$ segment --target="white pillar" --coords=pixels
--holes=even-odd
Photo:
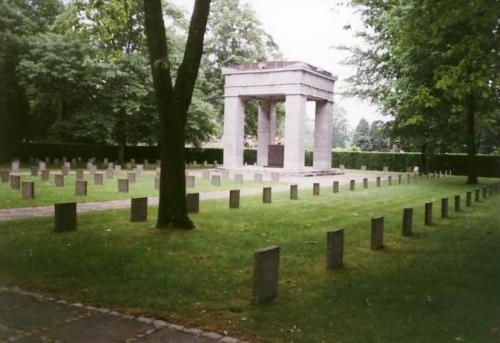
[[[237,168],[243,166],[244,132],[244,121],[245,117],[243,100],[239,97],[225,97],[224,108],[224,135],[223,139],[224,151],[224,168]]]
[[[302,95],[287,95],[285,105],[285,135],[284,140],[285,144],[284,153],[284,168],[291,170],[300,170],[304,168],[305,160],[305,151],[306,101],[306,97]]]
[[[313,163],[313,167],[319,169],[331,169],[332,132],[333,110],[333,103],[326,101],[317,101],[316,104],[315,123],[314,144]]]
[[[268,146],[270,143],[271,121],[270,114],[270,105],[267,101],[258,100],[258,118],[257,141],[257,165],[262,166],[268,166]]]

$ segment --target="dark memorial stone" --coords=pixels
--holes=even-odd
[[[268,166],[271,167],[283,167],[284,165],[284,145],[269,145],[268,148]]]
[[[344,236],[344,229],[338,229],[332,230],[327,232],[326,255],[326,268],[329,269],[340,268],[343,264],[343,258]]]
[[[94,176],[94,185],[103,185],[103,174],[101,173],[95,173]]]
[[[368,187],[368,178],[364,178],[363,181],[363,188],[367,189]]]
[[[50,170],[48,169],[46,169],[41,172],[41,180],[44,181],[49,181],[50,175]]]
[[[58,187],[64,187],[64,175],[60,174],[55,174],[54,177],[55,186]]]
[[[76,201],[72,203],[62,203],[54,205],[55,213],[55,231],[58,232],[71,231],[76,230],[77,226],[77,206]]]
[[[241,185],[243,182],[243,175],[241,174],[238,174],[234,175],[234,181],[236,185]]]
[[[461,210],[461,199],[460,195],[455,195],[454,198],[454,208],[456,212],[462,211]]]
[[[199,213],[199,193],[188,193],[186,196],[186,198],[188,213]]]
[[[293,200],[297,200],[298,198],[298,185],[290,185],[290,199]]]
[[[338,193],[339,191],[339,181],[333,181],[333,193]]]
[[[118,192],[128,193],[129,189],[129,183],[128,179],[118,179]]]
[[[35,182],[28,182],[24,181],[23,183],[22,181],[22,199],[33,199],[35,198],[34,183]]]
[[[377,187],[380,187],[381,183],[381,178],[382,177],[378,176],[376,178],[376,183]]]
[[[79,180],[77,180],[75,186],[75,195],[80,196],[86,196],[87,194],[87,181]]]
[[[214,186],[220,186],[221,184],[221,176],[219,175],[212,175],[211,178],[211,185]]]
[[[271,203],[272,199],[272,188],[270,187],[264,187],[263,190],[263,196],[262,194],[263,203]]]
[[[13,189],[21,189],[21,176],[17,175],[10,175],[10,187]]]
[[[130,184],[131,183],[135,183],[136,181],[136,173],[134,172],[128,172],[127,174],[127,178]]]
[[[402,236],[403,236],[407,237],[412,235],[412,231],[413,213],[413,208],[404,208],[403,211],[402,232]]]
[[[480,189],[478,188],[476,189],[475,190],[475,202],[479,202],[480,200]]]
[[[314,183],[313,186],[313,195],[315,196],[319,196],[320,194],[320,184],[318,183]]]
[[[83,180],[84,176],[84,170],[82,169],[77,169],[76,172],[76,179],[81,180]]]
[[[373,250],[377,250],[383,248],[384,221],[384,217],[380,217],[376,218],[372,218],[371,221],[371,249]]]
[[[354,191],[355,189],[355,180],[350,180],[350,191]]]
[[[430,202],[425,204],[424,223],[428,226],[432,225],[432,216],[433,218],[432,211],[433,204],[434,203]]]
[[[441,218],[448,218],[448,198],[442,198],[441,201]]]
[[[195,186],[195,176],[188,175],[187,177],[186,175],[186,187],[189,188],[194,188]]]
[[[466,194],[466,206],[468,207],[472,206],[472,193],[471,191],[467,191]]]
[[[138,222],[147,221],[148,211],[148,200],[147,196],[142,198],[132,198],[131,201],[131,206],[130,221],[133,222]]]
[[[240,190],[230,190],[229,199],[229,208],[234,209],[239,208],[240,198]]]
[[[35,166],[31,167],[31,176],[33,177],[37,177],[39,172],[39,168]]]
[[[278,289],[279,272],[280,250],[279,246],[271,246],[266,248],[256,251],[254,255],[253,289],[252,300],[252,304],[256,305],[269,302],[276,298]]]

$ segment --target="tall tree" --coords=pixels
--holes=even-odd
[[[203,52],[203,44],[210,8],[210,0],[196,0],[190,22],[189,30],[183,60],[178,69],[174,85],[172,78],[171,62],[169,58],[169,46],[166,36],[161,0],[144,0],[145,24],[145,29],[151,69],[158,110],[160,118],[160,139],[161,161],[160,192],[157,227],[162,228],[174,227],[188,229],[195,227],[187,213],[185,178],[185,144],[187,115],[190,106]]]
[[[369,123],[365,120],[367,119],[362,118],[359,122],[355,130],[353,135],[352,144],[362,149],[360,150],[366,151],[371,150],[372,145],[371,147],[370,132]]]
[[[389,137],[386,126],[382,120],[376,120],[371,123],[370,129],[370,139],[372,147],[372,150],[379,151],[386,151],[390,148],[389,143]]]
[[[333,121],[333,125],[332,136],[333,148],[346,148],[349,140],[352,135],[347,117],[347,113],[344,108],[338,105],[334,105]]]

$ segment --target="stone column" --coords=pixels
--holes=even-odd
[[[315,125],[314,144],[313,167],[319,169],[331,169],[332,132],[333,108],[333,103],[326,101],[317,101],[316,104]]]
[[[262,101],[258,101],[258,116],[257,155],[257,165],[262,166],[267,166],[268,162],[268,145],[272,143],[270,138],[271,132],[270,103],[269,102],[260,100]]]
[[[305,130],[306,108],[306,97],[302,95],[287,95],[285,105],[285,129],[284,168],[291,170],[300,170],[304,168],[305,160]]]
[[[245,117],[243,100],[239,97],[225,97],[224,112],[224,135],[223,139],[224,149],[224,168],[237,168],[243,165],[244,133],[244,121]]]

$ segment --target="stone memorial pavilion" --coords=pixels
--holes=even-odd
[[[305,170],[306,103],[311,100],[316,103],[315,118],[313,170],[325,172],[331,168],[332,130],[334,85],[337,77],[328,72],[303,62],[291,61],[277,61],[237,65],[222,69],[225,78],[224,111],[224,169],[238,169],[243,167],[245,113],[244,108],[245,101],[257,101],[258,107],[257,166],[262,167],[275,167],[290,172],[300,172]],[[276,126],[276,105],[279,101],[285,103],[284,145],[275,144]]]

